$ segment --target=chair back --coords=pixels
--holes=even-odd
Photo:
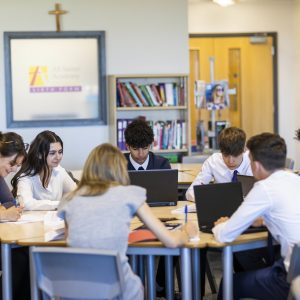
[[[38,288],[42,291],[44,299],[53,299],[57,297],[61,299],[65,298],[69,300],[74,299],[122,299],[124,286],[120,259],[118,253],[114,251],[92,249],[76,248],[50,247],[32,247],[31,251],[31,255]]]
[[[300,276],[297,276],[297,277],[293,279],[291,284],[289,300],[300,300]]]
[[[292,284],[291,285],[290,291],[289,293],[288,300],[298,299],[293,296],[293,284],[296,285],[293,282],[296,277],[300,275],[300,244],[295,244],[293,248],[291,258],[290,260],[290,264],[287,276],[287,282]]]

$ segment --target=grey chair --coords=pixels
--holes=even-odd
[[[290,300],[295,299],[293,295],[293,293],[292,289],[293,285],[292,283],[295,278],[300,275],[300,244],[296,244],[293,248],[292,254],[291,257],[290,264],[287,276],[287,280],[290,284],[291,282],[291,288],[288,299]]]
[[[50,247],[32,247],[31,252],[31,258],[33,265],[36,283],[42,294],[44,299],[66,299],[70,300],[75,299],[117,299],[121,300],[124,288],[122,271],[119,256],[116,251],[76,248]]]

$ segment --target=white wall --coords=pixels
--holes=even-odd
[[[296,90],[299,86],[300,44],[300,7],[299,0],[241,0],[239,4],[225,8],[223,8],[209,1],[189,0],[189,7],[188,11],[189,19],[189,33],[234,33],[257,32],[278,32],[278,91],[279,113],[279,132],[286,140],[288,147],[288,155],[297,161],[296,167],[300,169],[300,157],[299,144],[293,139],[294,135],[295,129],[300,127],[300,120],[299,116],[300,112],[299,95]]]
[[[69,12],[62,17],[62,27],[63,31],[106,30],[106,52],[107,74],[148,74],[189,73],[188,56],[188,37],[187,4],[186,0],[90,0],[86,1],[78,0],[61,0],[62,8]],[[55,20],[53,16],[48,15],[48,11],[53,9],[56,1],[44,0],[0,0],[0,57],[3,58],[3,31],[55,31]],[[90,126],[86,127],[63,127],[47,128],[56,132],[63,139],[65,152],[63,164],[67,169],[74,169],[81,168],[87,155],[94,146],[109,139],[107,126]],[[6,125],[5,98],[4,59],[0,59],[0,130],[7,131]],[[30,142],[36,134],[46,128],[30,128],[14,130],[23,136],[26,142]]]

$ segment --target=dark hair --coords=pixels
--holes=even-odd
[[[285,168],[286,154],[287,150],[285,141],[278,134],[268,133],[263,133],[258,135],[257,135],[250,138],[247,143],[247,147],[249,150],[253,160],[261,163],[264,168],[268,171],[273,171],[277,169]]]
[[[10,132],[4,133],[0,132],[0,155],[4,157],[9,157],[15,155],[18,157],[22,156],[26,157],[26,143],[25,145],[21,136],[14,132]]]
[[[53,132],[47,130],[38,134],[32,142],[29,149],[26,161],[25,161],[20,169],[16,174],[11,181],[13,188],[12,193],[16,198],[18,180],[23,177],[30,176],[34,176],[41,173],[43,174],[41,181],[44,188],[45,188],[47,182],[51,175],[50,170],[47,163],[47,157],[49,153],[51,143],[60,143],[63,149],[63,143],[60,137]]]
[[[244,152],[246,140],[246,136],[245,132],[241,129],[236,127],[230,127],[222,130],[218,138],[219,146],[221,153],[225,155],[238,156]]]
[[[129,146],[137,148],[143,148],[148,146],[151,145],[154,140],[154,136],[152,128],[148,125],[146,121],[139,119],[135,119],[129,124],[125,130],[124,134],[125,136],[125,141]]]

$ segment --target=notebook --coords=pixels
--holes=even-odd
[[[240,182],[231,182],[229,183],[220,183],[216,184],[200,185],[194,186],[195,200],[198,221],[199,229],[203,232],[212,233],[212,229],[214,226],[214,222],[220,218],[225,216],[230,217],[236,210],[239,207],[243,200],[242,186]],[[265,226],[260,227],[250,227],[242,233],[251,233],[265,231],[267,230]]]
[[[237,179],[239,183],[240,181],[242,185],[242,189],[243,195],[245,198],[246,196],[252,188],[254,184],[256,181],[256,179],[252,176],[243,175],[237,174]]]
[[[143,187],[147,190],[147,202],[149,206],[176,206],[178,198],[178,169],[164,169],[162,170],[155,170],[133,171],[128,171],[130,179],[131,184]]]

